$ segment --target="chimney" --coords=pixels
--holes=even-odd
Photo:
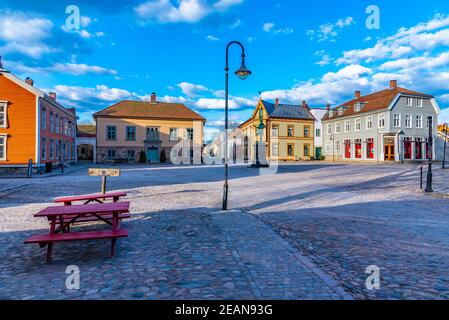
[[[305,107],[309,108],[308,107],[307,102],[304,100],[302,102],[302,106]]]
[[[275,105],[276,107],[279,106],[280,102],[278,98],[276,98],[275,101]]]
[[[154,91],[151,95],[151,103],[157,103],[157,97],[155,92]]]
[[[357,99],[361,97],[361,91],[355,91],[355,98],[357,98]]]
[[[390,83],[390,89],[397,89],[397,80],[391,80]]]
[[[0,70],[4,69],[3,68],[2,62],[1,59],[2,58],[0,55]]]
[[[331,107],[331,105],[329,104],[327,104],[326,109],[328,111],[330,111]]]
[[[25,80],[26,83],[32,86],[34,85],[34,81],[29,77],[28,76]]]
[[[50,91],[49,96],[52,100],[56,101],[56,93],[55,92],[51,92]]]

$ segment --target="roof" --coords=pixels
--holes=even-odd
[[[77,137],[95,137],[96,135],[96,126],[95,124],[89,125],[82,125],[78,124],[77,127]]]
[[[374,93],[350,100],[333,109],[334,111],[334,116],[330,118],[327,113],[323,118],[323,120],[345,118],[345,117],[357,114],[361,114],[373,111],[387,109],[391,103],[396,97],[399,94],[411,95],[424,97],[433,98],[433,96],[399,87],[379,91]],[[363,107],[360,112],[355,112],[355,105],[360,102],[364,103]],[[338,115],[338,109],[341,107],[347,107],[342,115]]]
[[[311,113],[308,107],[304,105],[280,104],[278,105],[262,100],[264,107],[270,118],[298,119],[315,120],[314,116]]]
[[[94,114],[94,118],[99,117],[130,118],[143,118],[162,119],[185,120],[197,120],[206,121],[206,119],[183,104],[177,103],[172,103],[139,101],[124,100]]]

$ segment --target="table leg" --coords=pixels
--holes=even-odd
[[[49,242],[47,248],[47,258],[46,256],[47,263],[50,263],[52,260],[52,256],[53,242]]]
[[[112,228],[113,232],[117,231],[118,230],[119,212],[113,212],[112,223]],[[117,240],[117,238],[113,238],[111,241],[111,257],[114,257],[115,253],[115,249]]]

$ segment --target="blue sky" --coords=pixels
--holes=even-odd
[[[208,119],[206,132],[209,137],[219,130],[223,123],[224,49],[228,41],[238,40],[245,44],[247,52],[247,65],[254,73],[246,82],[231,76],[231,120],[236,123],[246,120],[259,97],[259,92],[267,99],[300,104],[303,99],[313,106],[341,103],[350,98],[356,89],[366,93],[386,87],[390,79],[397,79],[400,86],[436,95],[441,108],[449,107],[449,1],[440,0],[376,1],[353,0],[331,1],[209,0],[152,0],[92,1],[82,0],[73,2],[0,0],[0,52],[5,67],[21,77],[31,76],[40,89],[57,92],[59,100],[69,107],[76,106],[81,122],[92,122],[91,114],[122,99],[148,99],[152,91],[156,92],[160,100],[181,101]],[[66,7],[70,4],[77,5],[81,15],[80,30],[68,30],[65,24],[67,18]],[[369,15],[365,12],[369,5],[376,5],[380,11],[380,29],[368,29],[365,22]],[[231,50],[231,70],[239,68],[240,50],[236,47]],[[449,120],[449,113],[446,108],[440,120]]]

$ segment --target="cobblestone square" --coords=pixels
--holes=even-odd
[[[0,299],[308,299],[449,299],[449,200],[446,195],[449,170],[435,169],[434,183],[437,194],[425,195],[419,188],[419,165],[376,165],[316,163],[281,164],[276,174],[260,176],[259,171],[242,166],[231,166],[230,195],[230,212],[221,212],[223,166],[121,166],[122,177],[108,179],[108,190],[127,191],[133,217],[123,225],[129,230],[129,238],[119,240],[115,259],[109,258],[109,240],[55,244],[53,264],[45,264],[45,250],[36,245],[25,245],[24,240],[31,235],[48,231],[48,221],[34,218],[33,214],[51,204],[54,197],[99,192],[100,178],[87,176],[86,168],[61,176],[28,179],[0,179]],[[80,270],[80,290],[71,291],[66,288],[66,267],[75,264]],[[371,291],[366,288],[367,267],[375,265],[380,269],[380,289]]]

